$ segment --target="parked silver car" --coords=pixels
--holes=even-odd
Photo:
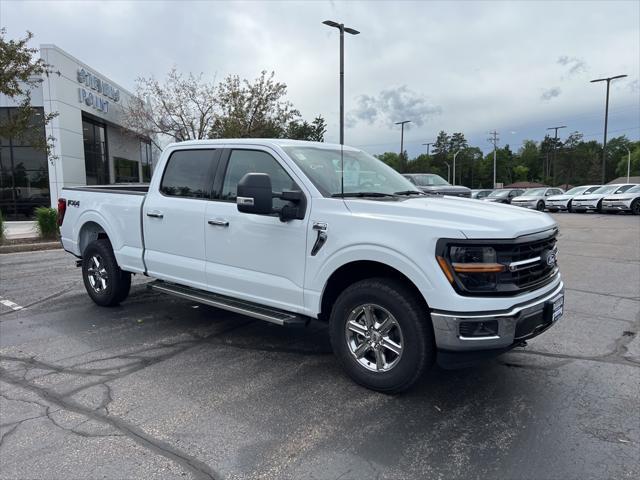
[[[625,192],[606,196],[602,201],[602,210],[608,212],[629,211],[635,215],[640,215],[640,185],[636,185]]]
[[[603,200],[606,197],[617,194],[624,193],[632,188],[637,184],[611,184],[609,185],[605,185],[588,194],[582,194],[575,196],[572,202],[573,212],[583,213],[587,211],[596,211],[600,214],[602,212]]]
[[[544,211],[546,207],[545,202],[547,198],[553,195],[560,195],[565,192],[559,188],[539,187],[541,188],[534,188],[526,190],[521,196],[515,198],[511,201],[511,205]]]
[[[572,199],[577,195],[588,194],[594,191],[600,187],[600,185],[586,185],[573,188],[561,195],[553,195],[548,197],[545,201],[546,208],[551,212],[555,212],[565,210],[569,212],[573,212]]]

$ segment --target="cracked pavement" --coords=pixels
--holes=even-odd
[[[415,390],[397,397],[367,391],[348,380],[333,359],[325,326],[315,322],[305,329],[286,329],[146,290],[145,279],[135,278],[130,297],[121,306],[109,309],[95,306],[87,296],[73,258],[61,251],[0,255],[0,296],[25,307],[17,312],[0,304],[0,479],[136,478],[160,479],[336,479],[509,478],[538,479],[639,478],[640,465],[640,220],[627,215],[555,214],[561,228],[559,244],[561,268],[567,289],[565,317],[560,323],[522,348],[468,370],[432,370]]]

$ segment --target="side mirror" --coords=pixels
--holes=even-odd
[[[286,190],[275,194],[272,190],[271,180],[269,175],[264,173],[248,173],[238,182],[236,202],[238,211],[245,213],[264,215],[278,214],[280,220],[284,222],[295,219],[304,219],[306,207],[306,199],[303,193],[298,190]],[[278,198],[290,203],[281,208],[273,209],[273,198]]]
[[[245,213],[249,213],[263,215],[267,215],[273,213],[273,204],[272,200],[273,196],[270,175],[262,173],[247,173],[238,183],[236,200],[238,211]]]

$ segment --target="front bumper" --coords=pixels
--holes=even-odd
[[[575,210],[597,210],[598,206],[598,201],[588,201],[590,202],[584,201],[574,201],[571,207]]]
[[[508,310],[485,312],[460,312],[432,311],[431,316],[437,349],[451,353],[467,353],[487,350],[500,353],[538,335],[550,327],[561,318],[564,306],[564,286],[561,280],[557,287],[534,299],[514,306]],[[487,323],[497,321],[497,332],[483,336],[461,336],[461,330],[467,331],[470,324]],[[464,322],[463,328],[460,326]]]
[[[631,202],[615,201],[602,201],[602,211],[631,211]]]
[[[547,209],[567,210],[568,208],[568,204],[569,200],[548,200],[544,203]]]
[[[517,202],[513,201],[512,200],[511,205],[532,209],[535,209],[537,205],[537,201]]]

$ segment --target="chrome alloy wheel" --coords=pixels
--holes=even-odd
[[[352,311],[345,325],[345,336],[350,352],[359,364],[370,371],[379,372],[389,371],[396,366],[402,355],[404,344],[402,332],[400,326],[395,318],[389,311],[378,305],[372,304],[363,304]]]
[[[95,255],[90,258],[87,270],[87,278],[91,286],[96,293],[102,293],[107,287],[108,275],[101,256],[99,255]]]

